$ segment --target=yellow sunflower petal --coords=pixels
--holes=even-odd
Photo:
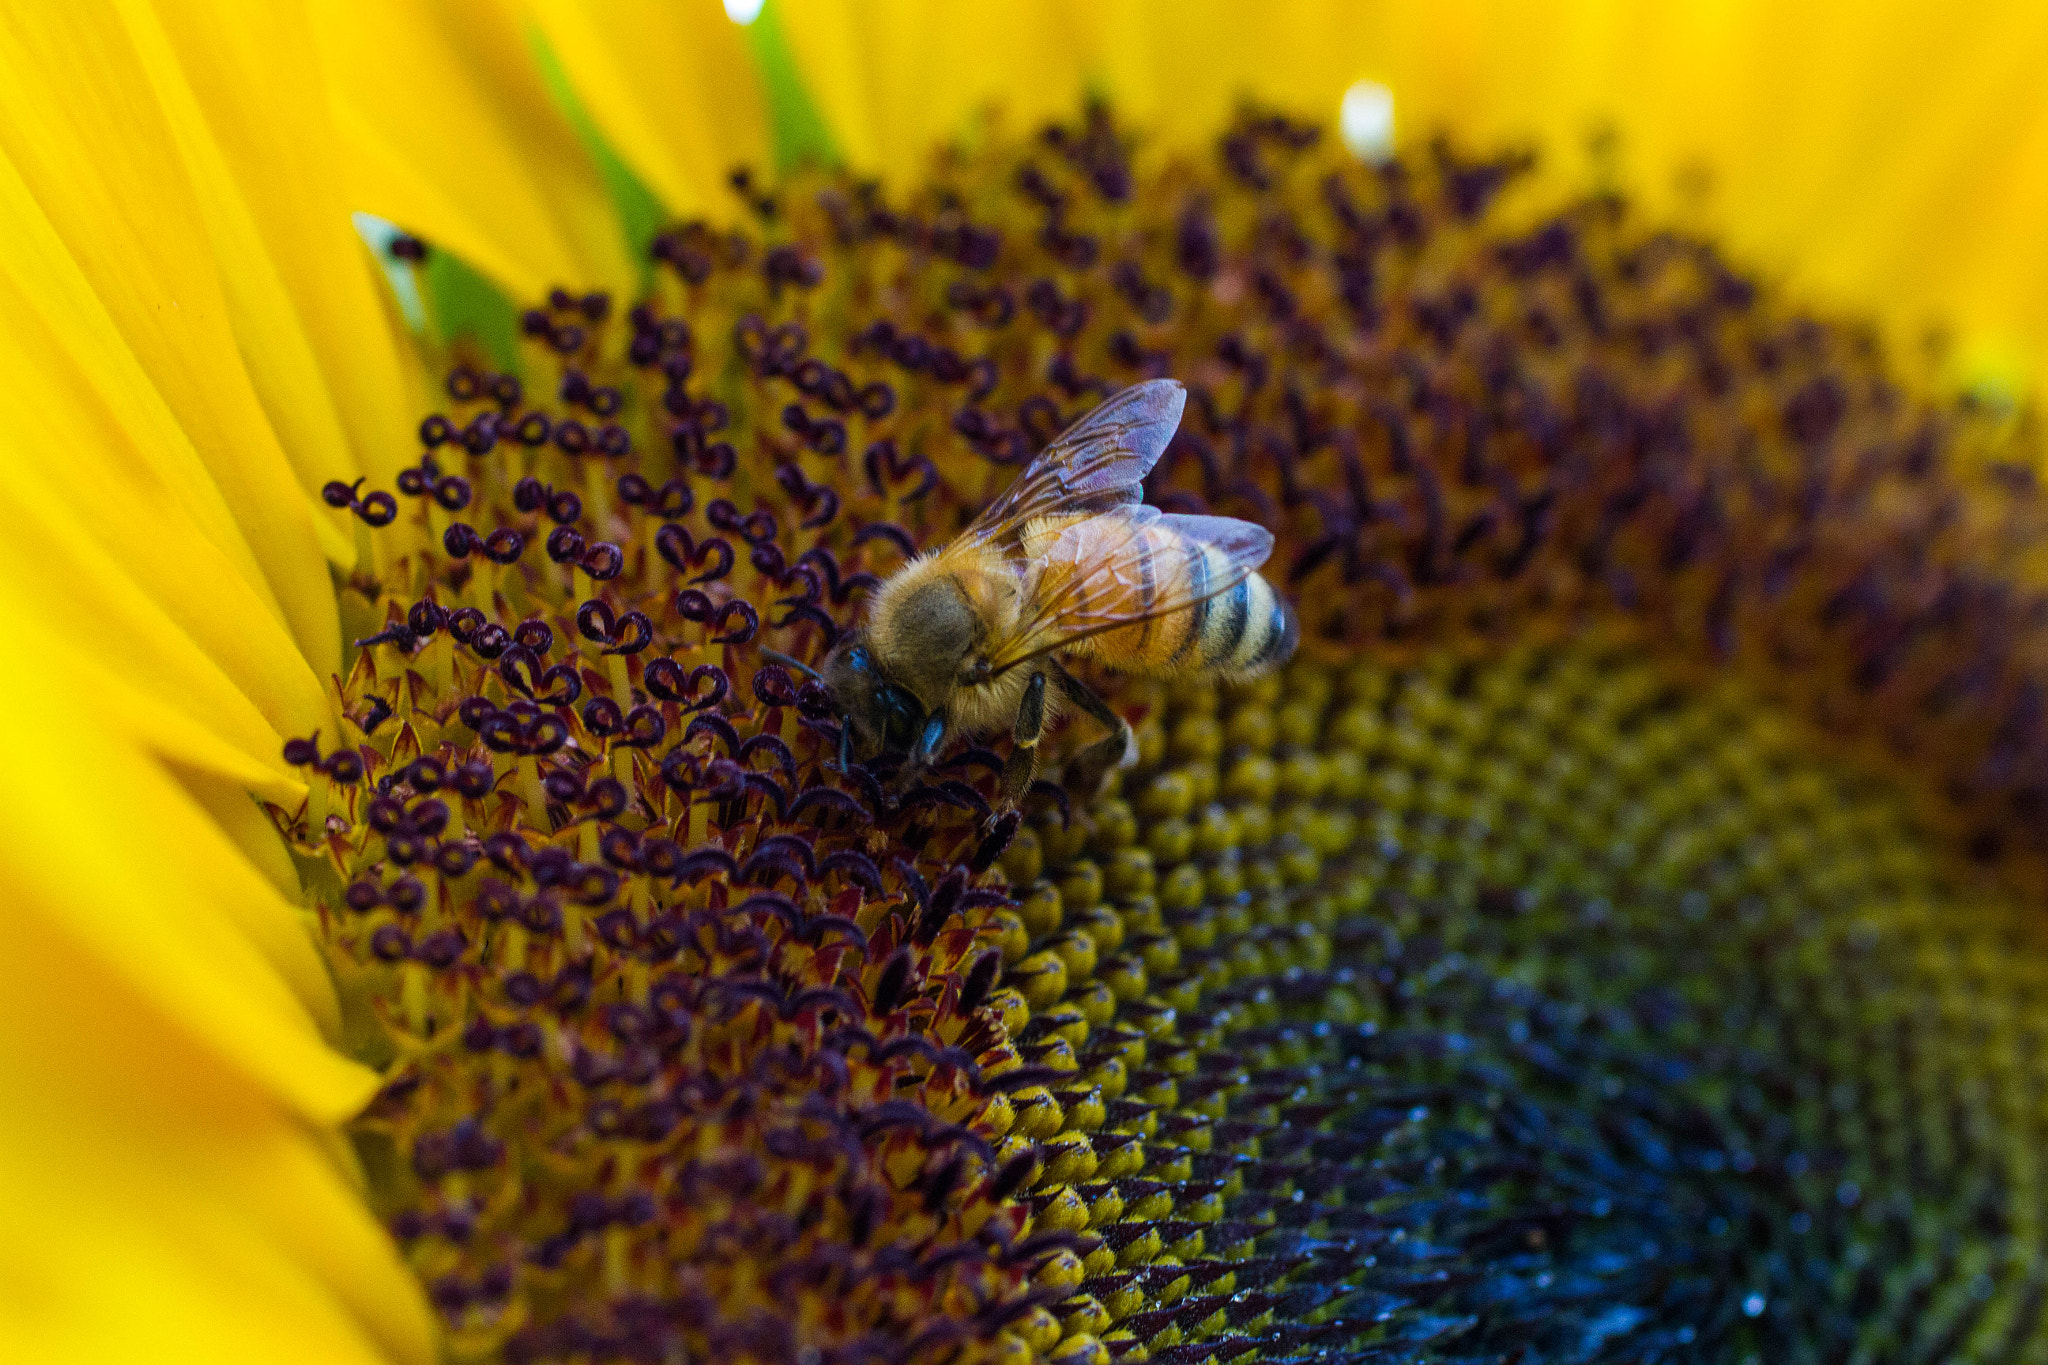
[[[1901,4],[1736,5],[1652,7],[1603,4],[1517,6],[1453,1],[1440,7],[1391,9],[1366,32],[1358,70],[1393,86],[1409,134],[1448,129],[1467,141],[1535,138],[1566,181],[1585,179],[1587,142],[1598,127],[1613,131],[1611,165],[1646,212],[1679,218],[1722,238],[1815,301],[1879,316],[1910,346],[1930,324],[1947,323],[1967,346],[2040,356],[2048,321],[2036,306],[2043,258],[2031,245],[2048,222],[2039,200],[2048,160],[2038,129],[2048,109],[2034,75],[2048,56],[2048,12],[2009,2],[1956,11]]]
[[[281,734],[306,732],[328,714],[322,691],[226,504],[158,394],[71,263],[52,246],[4,163],[0,163],[0,229],[15,249],[0,257],[0,406],[7,418],[0,440],[0,484],[15,515],[0,556],[28,611],[110,675],[153,702],[158,717],[177,717],[227,747],[242,763],[276,771]]]
[[[431,1330],[416,1288],[316,1133],[359,1109],[375,1077],[329,1050],[314,1023],[335,1016],[331,983],[288,904],[153,760],[106,730],[82,701],[93,693],[36,623],[0,601],[0,627],[32,663],[0,678],[0,707],[37,718],[0,753],[0,861],[11,931],[0,980],[0,1081],[15,1098],[0,1118],[0,1166],[9,1172],[11,1198],[0,1205],[0,1309],[13,1347],[29,1359],[171,1358],[354,1361],[431,1358]]]
[[[632,278],[617,223],[600,209],[608,203],[600,176],[564,118],[552,109],[518,24],[492,0],[460,0],[416,5],[390,0],[320,0],[312,6],[320,61],[332,92],[354,207],[381,215],[456,253],[519,298],[539,297],[552,285],[623,287]]]
[[[1289,109],[1313,109],[1326,117],[1333,115],[1343,88],[1358,75],[1355,69],[1365,8],[1333,4],[1242,6],[1223,0],[1205,0],[1185,6],[1115,4],[1078,16],[1086,66],[1100,88],[1133,111],[1130,117],[1166,137],[1183,142],[1212,138],[1247,94]]]
[[[2048,154],[2048,108],[2029,119],[2024,142],[2013,148],[2014,173],[2000,179],[1985,196],[1989,201],[1975,229],[1972,250],[1945,264],[1954,296],[1969,303],[1982,323],[1959,334],[1955,364],[1958,370],[2009,376],[2017,389],[2031,382],[2037,398],[2048,375],[2048,341],[2041,338],[2042,319],[2048,319],[2048,254],[2042,251],[2042,225],[2048,221]]]
[[[322,1040],[340,1025],[332,983],[281,888],[293,875],[241,788],[297,794],[277,755],[281,735],[317,724],[328,711],[313,668],[337,658],[336,616],[320,540],[349,545],[307,495],[313,461],[357,462],[348,438],[390,447],[395,365],[378,375],[374,337],[345,337],[381,307],[368,292],[324,294],[308,275],[363,265],[345,236],[274,251],[265,239],[293,232],[284,195],[260,204],[243,195],[244,152],[217,144],[150,14],[128,9],[129,33],[108,14],[18,16],[0,39],[0,365],[7,419],[0,485],[11,511],[0,625],[16,663],[0,681],[0,704],[20,719],[0,760],[0,871],[10,930],[0,995],[0,1080],[15,1098],[0,1121],[0,1159],[11,1189],[0,1215],[0,1311],[11,1348],[33,1359],[430,1359],[433,1333],[416,1287],[359,1201],[323,1133],[361,1106],[375,1079]],[[215,808],[192,799],[153,754],[175,760]],[[332,361],[350,339],[366,343],[352,375]],[[293,470],[263,404],[307,468]],[[216,258],[247,267],[225,285]],[[258,356],[252,385],[240,352]]]
[[[170,5],[160,15],[139,0],[122,5],[131,37],[181,151],[210,230],[236,329],[253,379],[304,487],[361,474],[388,483],[405,454],[411,421],[396,347],[377,295],[383,286],[351,224],[344,187],[334,173],[336,138],[305,15],[293,6]]]
[[[116,16],[90,7],[30,7],[0,30],[0,154],[7,162],[5,256],[16,287],[48,327],[78,307],[71,283],[80,275],[201,459],[301,652],[323,669],[338,657],[337,617],[309,494],[292,472],[242,365],[200,210],[185,179],[176,141],[152,102],[148,80]],[[54,256],[69,256],[73,280],[43,268]],[[79,472],[53,461],[57,473],[75,480]]]
[[[48,488],[22,476],[20,450],[9,448],[0,459],[15,466],[0,475],[7,496],[45,497],[45,506],[17,514],[0,557],[12,581],[30,583],[44,576],[31,605],[46,626],[113,680],[103,694],[125,729],[160,752],[229,776],[245,776],[253,788],[278,795],[282,738],[318,729],[329,709],[288,636],[261,615],[261,607],[206,555],[207,548],[141,508],[123,519],[147,544],[111,548],[53,505]],[[195,584],[190,578],[211,569],[218,575],[213,585]],[[167,603],[158,586],[175,586]]]
[[[0,539],[0,571],[42,622],[148,706],[134,728],[186,750],[186,741],[169,742],[165,721],[190,726],[234,760],[225,772],[279,776],[281,737],[313,730],[329,713],[320,685],[238,537],[225,546],[212,533],[210,487],[187,469],[198,461],[126,351],[80,308],[60,330],[11,291],[13,272],[0,272],[0,378],[0,409],[7,417],[0,443],[0,486],[12,511],[9,534]]]
[[[0,154],[0,287],[18,355],[6,392],[24,413],[67,399],[97,407],[111,423],[123,453],[136,460],[127,476],[155,484],[153,491],[191,521],[250,582],[262,585],[263,574],[228,502],[98,297],[9,159]],[[90,496],[86,480],[72,486],[74,496]],[[57,362],[57,355],[75,363],[67,369]]]
[[[620,293],[630,292],[639,276],[613,197],[587,145],[551,93],[534,54],[538,33],[519,15],[518,0],[457,0],[450,12],[472,68],[494,101],[497,123],[509,130],[524,154],[573,248],[581,271],[574,279],[555,282],[578,289],[601,287]]]
[[[351,1112],[364,1096],[369,1074],[328,1050],[313,1024],[318,1016],[332,1016],[331,987],[298,922],[298,911],[282,899],[160,765],[84,705],[93,692],[61,642],[10,600],[0,600],[0,625],[21,658],[0,680],[0,707],[33,723],[13,726],[0,765],[6,812],[0,820],[0,865],[12,929],[49,935],[104,964],[234,1067],[310,1118],[331,1122]]]
[[[1452,0],[1367,6],[1340,3],[1246,6],[1219,0],[1134,0],[1098,5],[940,5],[921,0],[774,0],[799,69],[841,148],[855,163],[894,173],[916,166],[932,139],[956,134],[989,99],[1026,121],[1070,109],[1077,83],[1107,93],[1134,124],[1171,140],[1207,139],[1244,95],[1328,121],[1349,83],[1373,78],[1395,91],[1398,129],[1409,143],[1446,130],[1469,146],[1532,141],[1544,149],[1556,183],[1584,185],[1592,174],[1618,174],[1644,210],[1712,232],[1813,300],[1879,317],[1905,345],[1944,323],[1960,345],[1953,376],[1968,380],[1996,371],[2037,381],[2048,350],[2048,257],[2037,246],[2048,223],[2048,100],[2037,74],[2048,60],[2048,9],[2009,0],[1964,10],[1903,3],[1631,5],[1615,0]]]
[[[764,166],[769,155],[768,124],[758,81],[742,35],[715,0],[528,0],[531,18],[563,68],[589,115],[624,159],[673,214],[701,214],[726,205],[724,178],[735,165]]]
[[[1783,63],[1776,74],[1803,94],[1779,120],[1767,93],[1746,111],[1749,139],[1718,141],[1711,159],[1726,187],[1713,204],[1718,225],[1829,303],[1874,310],[1909,344],[1931,323],[1946,323],[1968,346],[2012,351],[2037,375],[2048,333],[2048,318],[2037,308],[2045,267],[2039,243],[2048,223],[2038,200],[2048,176],[2048,151],[2039,134],[2048,106],[2038,74],[2048,59],[2048,10],[2003,2],[1951,13],[1920,6],[1828,6],[1807,38],[1837,54],[1812,77]],[[1767,29],[1760,37],[1775,52],[1782,38]]]
[[[434,1360],[430,1323],[402,1266],[379,1243],[351,1190],[320,1160],[313,1141],[279,1116],[208,1112],[183,1114],[180,1133],[160,1114],[115,1125],[87,1103],[55,1104],[48,1077],[0,1065],[0,1079],[15,1095],[39,1086],[40,1101],[0,1117],[0,1162],[10,1174],[10,1197],[0,1217],[0,1329],[8,1335],[10,1359],[56,1362],[190,1361],[213,1365],[286,1361],[341,1365]],[[323,1242],[303,1249],[304,1228],[320,1228]]]
[[[1091,6],[956,5],[937,0],[891,0],[878,8],[843,0],[774,0],[780,25],[802,76],[849,162],[904,176],[920,170],[934,143],[956,136],[999,94],[1002,117],[1028,124],[1072,113],[1093,75],[1086,64],[1085,29],[1096,13]],[[1114,85],[1121,105],[1129,87]]]
[[[326,1124],[357,1106],[373,1078],[327,1051],[248,934],[256,917],[287,923],[290,914],[149,759],[92,730],[91,718],[62,702],[8,695],[9,706],[39,705],[51,743],[12,745],[4,759],[8,952],[0,957],[0,1083],[13,1098],[0,1114],[0,1168],[8,1171],[9,1199],[0,1202],[0,1320],[12,1358],[40,1360],[430,1360],[431,1332],[416,1289],[306,1116]],[[152,810],[153,819],[106,828],[103,783]]]

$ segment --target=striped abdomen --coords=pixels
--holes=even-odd
[[[1144,543],[1115,556],[1124,565],[1118,573],[1091,572],[1068,590],[1086,598],[1085,612],[1105,619],[1147,617],[1077,641],[1073,649],[1122,672],[1158,675],[1220,674],[1229,677],[1257,676],[1287,661],[1299,638],[1294,614],[1263,575],[1234,567],[1223,549],[1178,533],[1167,518],[1137,531]],[[1153,616],[1161,603],[1191,602]],[[1219,593],[1213,584],[1239,579]]]

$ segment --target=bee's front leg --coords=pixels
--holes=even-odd
[[[944,744],[948,723],[945,711],[936,711],[929,716],[909,755],[909,764],[915,770],[922,771],[930,767]]]
[[[1038,746],[1044,730],[1046,675],[1042,671],[1033,673],[1026,687],[1013,730],[1013,750],[1004,768],[999,789],[999,801],[1010,808],[1018,805],[1028,791],[1036,775]]]

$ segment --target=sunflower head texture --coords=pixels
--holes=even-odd
[[[547,1361],[1062,1362],[2033,1360],[2043,1348],[2040,815],[2048,768],[2038,668],[2045,625],[2023,565],[2042,528],[2027,438],[2003,412],[1918,398],[1859,326],[1797,311],[1704,241],[1639,221],[1610,193],[1503,216],[1526,161],[1434,147],[1368,165],[1315,127],[1250,110],[1201,153],[1162,155],[1100,104],[1034,134],[955,151],[898,194],[841,172],[736,179],[744,220],[675,222],[657,236],[644,298],[558,290],[521,316],[518,372],[461,349],[393,487],[327,486],[371,550],[339,589],[350,652],[336,730],[291,741],[310,796],[269,810],[298,858],[347,1007],[348,1046],[384,1076],[353,1132],[375,1205],[429,1295],[454,1358]],[[1094,787],[1040,781],[1017,820],[990,808],[1006,742],[959,747],[907,791],[833,761],[839,721],[822,687],[769,655],[817,662],[888,574],[960,530],[1065,425],[1126,384],[1168,375],[1190,387],[1185,422],[1146,488],[1159,507],[1250,518],[1279,537],[1268,572],[1298,606],[1304,640],[1284,672],[1249,686],[1096,679],[1138,736],[1137,762]]]
[[[1610,24],[1600,7],[1160,7],[847,6],[490,0],[261,7],[128,1],[0,17],[0,694],[13,721],[0,751],[0,1359],[419,1365],[1932,1365],[2048,1362],[2048,526],[2038,414],[2013,385],[1955,388],[2048,292],[2037,236],[2048,144],[2035,89],[2048,20],[1719,7]],[[1154,379],[1185,386],[1185,411],[1141,491],[1153,509],[1256,523],[1300,638],[1286,665],[1254,681],[1126,667],[1101,641],[1062,660],[1114,712],[1056,716],[1027,787],[1009,726],[951,737],[928,767],[866,754],[821,675],[897,574],[952,541],[1097,404]],[[1883,155],[1802,169],[1795,149],[1906,106]],[[1555,146],[1566,113],[1611,99],[1633,110],[1579,175]],[[1709,168],[1662,195],[1632,168],[1697,144]],[[1956,302],[1952,348],[1898,344],[1930,298]],[[1320,87],[1357,51],[1385,53],[1387,86]],[[1798,271],[1774,253],[1798,221],[1833,225]],[[1918,204],[1908,253],[1877,220]]]

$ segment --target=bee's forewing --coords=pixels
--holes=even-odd
[[[1087,414],[1037,456],[1013,484],[979,516],[962,538],[983,541],[1012,536],[1026,523],[1038,518],[1068,516],[1137,504],[1142,498],[1141,481],[1157,462],[1177,429],[1187,396],[1179,382],[1160,378],[1126,388]]]

